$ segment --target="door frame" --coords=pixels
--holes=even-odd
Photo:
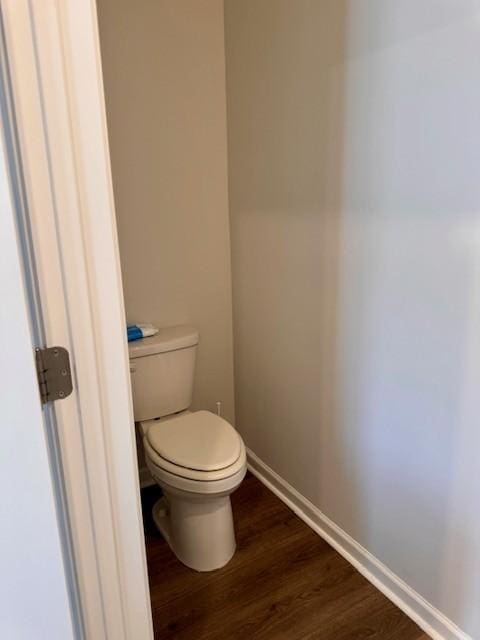
[[[71,397],[54,404],[74,559],[84,627],[87,639],[151,640],[153,633],[141,509],[125,327],[125,316],[111,178],[95,0],[53,0],[49,3],[26,0],[0,0],[14,111],[37,277],[39,285],[41,313],[48,345],[62,345],[70,349],[75,389]]]

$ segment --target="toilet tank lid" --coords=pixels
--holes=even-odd
[[[138,340],[129,343],[129,354],[131,359],[187,348],[197,345],[199,340],[199,333],[194,327],[181,325],[173,327],[161,328],[156,335]]]

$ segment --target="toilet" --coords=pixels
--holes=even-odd
[[[225,565],[233,556],[236,546],[230,495],[241,483],[246,473],[246,455],[244,443],[232,425],[219,416],[207,410],[189,411],[192,397],[196,352],[199,339],[198,331],[188,325],[161,329],[155,336],[129,343],[130,366],[135,420],[142,436],[147,466],[154,479],[162,489],[163,497],[154,505],[152,513],[156,525],[179,560],[189,567],[198,571],[212,571]]]

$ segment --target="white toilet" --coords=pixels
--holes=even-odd
[[[208,411],[188,412],[192,397],[196,350],[199,338],[197,330],[191,327],[179,326],[160,330],[158,334],[129,344],[131,374],[135,420],[141,429],[147,465],[153,477],[163,490],[164,497],[155,504],[152,515],[157,526],[180,561],[198,571],[210,571],[224,566],[232,557],[236,547],[230,495],[240,484],[246,474],[246,456],[244,444],[240,436],[226,420]]]

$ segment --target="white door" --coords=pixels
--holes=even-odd
[[[153,636],[140,500],[118,249],[110,175],[99,50],[94,2],[0,0],[0,58],[3,81],[0,91],[3,123],[8,121],[6,148],[13,198],[8,196],[4,152],[2,182],[2,226],[0,242],[2,277],[0,374],[5,423],[0,426],[0,480],[6,495],[1,505],[0,558],[6,557],[0,568],[0,638],[7,640],[51,640],[84,637],[88,640],[150,640]],[[45,405],[42,418],[33,366],[33,346],[63,346],[71,353],[73,393],[62,401]],[[13,222],[13,204],[20,215],[20,235],[16,237]],[[21,620],[31,621],[23,632]],[[28,275],[22,283],[22,266]]]
[[[63,542],[63,523],[56,504],[55,470],[51,464],[46,427],[40,401],[35,369],[32,335],[20,249],[15,222],[15,213],[8,178],[4,144],[0,147],[0,271],[2,300],[0,306],[0,386],[1,390],[0,459],[1,512],[0,535],[0,637],[10,640],[66,640],[76,637],[74,620],[69,594],[74,592]]]

